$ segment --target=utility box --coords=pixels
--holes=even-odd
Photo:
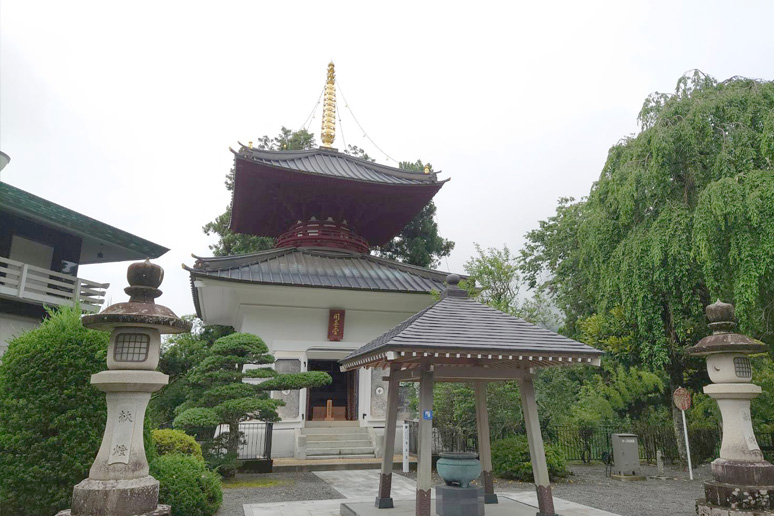
[[[611,438],[613,451],[613,466],[611,478],[622,480],[643,480],[646,478],[640,475],[640,470],[638,440],[636,434],[612,434]]]

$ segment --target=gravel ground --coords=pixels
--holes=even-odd
[[[649,479],[645,481],[624,481],[612,480],[606,477],[604,465],[570,465],[572,475],[552,485],[553,494],[559,498],[608,511],[623,516],[695,516],[695,499],[703,497],[703,481],[712,477],[709,465],[702,466],[694,471],[694,481],[689,480],[688,473],[676,468],[666,467],[664,479]],[[535,485],[528,483],[495,479],[495,492],[533,490]],[[654,477],[657,473],[655,466],[642,465],[642,475]],[[440,483],[441,479],[434,473],[434,483]],[[405,475],[415,480],[416,474],[412,472]]]
[[[215,516],[244,516],[243,504],[254,503],[266,503],[287,501],[318,500],[343,498],[341,494],[311,472],[302,472],[298,473],[281,473],[246,475],[237,475],[235,482],[265,482],[270,481],[275,484],[265,487],[239,487],[223,489],[223,504]]]
[[[694,473],[694,481],[689,480],[687,472],[667,466],[663,480],[650,478],[646,481],[619,481],[606,478],[604,465],[571,465],[572,476],[553,484],[553,494],[559,498],[608,511],[623,516],[695,516],[695,499],[703,496],[703,481],[711,477],[709,465],[700,466]],[[243,504],[289,501],[335,499],[343,496],[312,472],[301,473],[280,473],[257,475],[240,475],[234,480],[246,482],[273,482],[270,486],[223,488],[223,504],[215,516],[244,516]],[[495,479],[495,491],[511,491],[534,490],[534,484]],[[642,475],[653,476],[657,474],[655,466],[642,465]],[[395,471],[415,480],[415,472],[405,474]],[[440,483],[441,479],[434,473],[434,483]]]
[[[564,482],[557,483],[553,491],[557,497],[578,503],[606,510],[622,516],[651,516],[655,514],[674,516],[696,516],[695,499],[704,497],[703,482],[711,477],[710,465],[704,465],[694,471],[694,480],[689,479],[688,473],[676,468],[666,468],[664,479],[650,478],[646,481],[626,481],[612,480],[606,477],[604,466],[572,466],[573,475]],[[653,478],[657,473],[654,466],[642,466],[642,474]]]

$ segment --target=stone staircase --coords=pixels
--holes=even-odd
[[[358,421],[343,421],[341,422],[307,422],[305,428],[300,430],[299,441],[299,448],[305,441],[306,459],[354,458],[375,458],[375,450],[371,434],[368,428],[360,428]]]

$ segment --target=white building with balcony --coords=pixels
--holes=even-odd
[[[168,249],[0,181],[0,358],[13,337],[38,325],[46,314],[45,306],[54,307],[78,304],[84,312],[94,313],[100,310],[108,284],[80,277],[78,271],[80,265],[157,258],[165,253]]]

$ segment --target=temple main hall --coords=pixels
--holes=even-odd
[[[234,153],[234,183],[230,228],[234,232],[276,238],[275,249],[250,254],[221,257],[198,257],[189,270],[196,313],[207,324],[232,325],[236,331],[255,334],[264,340],[277,360],[274,366],[279,372],[324,371],[332,375],[333,383],[325,387],[272,393],[286,403],[279,411],[282,421],[274,425],[271,456],[305,458],[340,456],[378,457],[384,430],[387,389],[383,369],[341,371],[338,361],[434,302],[432,293],[444,290],[447,273],[377,257],[369,251],[394,239],[447,182],[428,170],[416,172],[389,167],[335,150],[333,68],[330,64],[325,96],[321,148],[299,151],[268,151],[241,144]],[[402,395],[399,411],[408,416],[406,397]],[[399,431],[394,440],[403,439]]]

